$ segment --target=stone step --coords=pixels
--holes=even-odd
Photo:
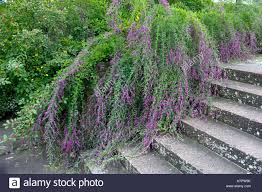
[[[91,174],[127,174],[129,173],[121,163],[122,162],[115,161],[110,163],[104,167],[104,165],[101,165],[97,164],[94,162],[90,164],[89,162],[88,166],[88,170],[87,172]]]
[[[113,160],[106,164],[102,164],[98,163],[97,159],[98,158],[94,157],[94,151],[90,150],[87,150],[81,154],[82,169],[84,170],[84,173],[93,174],[126,174],[128,173],[124,166],[122,164],[120,160]]]
[[[262,86],[262,58],[260,55],[259,57],[251,58],[253,59],[244,62],[229,64],[225,64],[221,65],[221,66],[226,73],[228,78],[231,80],[239,81],[245,83],[247,83],[255,85]]]
[[[209,105],[209,113],[212,114],[213,118],[214,118],[229,125],[237,128],[243,131],[253,135],[261,139],[262,139],[262,110],[261,110],[257,108],[246,105],[241,104],[222,98],[217,98],[213,97]]]
[[[144,151],[138,148],[129,146],[119,150],[119,154],[124,158],[123,163],[129,173],[140,174],[181,174],[181,172],[179,171],[170,164],[155,152],[154,151],[150,152]]]
[[[241,104],[244,104],[260,108],[262,109],[262,87],[254,85],[244,83],[230,80],[225,80],[221,81],[212,81],[212,86],[217,88],[219,96],[235,101]]]
[[[262,173],[262,140],[259,139],[249,134],[243,132],[235,128],[220,122],[216,122],[213,120],[201,120],[197,119],[187,118],[182,121],[184,126],[184,131],[187,136],[198,141],[200,143],[211,150],[233,162],[237,164],[243,168],[253,173]]]
[[[160,136],[162,137],[157,137],[154,141],[153,147],[168,161],[174,166],[184,173],[193,174],[202,174],[200,173],[207,174],[245,174],[248,172],[235,164],[220,156],[210,150],[187,137],[183,137],[180,139],[169,136]]]

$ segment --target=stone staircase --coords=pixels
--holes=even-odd
[[[213,81],[212,85],[217,87],[219,97],[212,98],[208,105],[209,113],[216,114],[213,118],[208,118],[204,120],[189,118],[184,119],[182,122],[184,128],[182,138],[176,138],[169,136],[161,136],[155,139],[154,144],[154,150],[140,156],[138,151],[134,152],[134,148],[130,147],[121,151],[121,155],[125,158],[125,166],[131,173],[157,173],[161,174],[180,173],[184,173],[195,174],[199,173],[210,174],[242,174],[251,173],[262,174],[262,58],[258,57],[243,63],[238,63],[222,66],[228,76],[228,80],[222,81]]]
[[[228,80],[222,81],[213,81],[211,85],[216,86],[218,92],[218,96],[212,98],[208,105],[208,113],[215,114],[203,120],[189,117],[182,121],[183,129],[183,133],[181,138],[174,137],[166,135],[157,137],[154,141],[153,150],[147,153],[144,153],[134,147],[127,147],[119,151],[123,159],[123,165],[129,173],[154,174],[177,174],[181,173],[188,174],[247,174],[249,173],[262,174],[262,57],[257,57],[247,62],[221,66],[228,76]]]

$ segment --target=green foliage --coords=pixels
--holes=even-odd
[[[256,4],[246,5],[242,4],[238,5],[226,4],[225,7],[225,12],[229,15],[234,27],[237,31],[247,31],[255,33],[256,36],[261,47],[262,43],[262,35],[261,33],[262,29],[262,25],[261,21],[262,17],[262,4]]]
[[[4,126],[6,127],[4,128],[12,128],[13,130],[14,137],[22,139],[26,139],[26,143],[34,142],[34,144],[41,144],[39,132],[35,132],[31,130],[35,122],[36,116],[40,108],[46,106],[46,104],[50,98],[52,87],[51,85],[47,85],[40,88],[36,91],[32,93],[29,95],[30,103],[23,105],[19,111],[17,113],[17,118],[11,120],[6,122]]]
[[[81,127],[80,120],[84,110],[85,110],[86,101],[89,97],[93,89],[101,75],[101,71],[96,65],[102,65],[106,67],[109,60],[116,52],[116,47],[120,47],[124,40],[121,36],[118,37],[114,35],[106,34],[105,35],[101,35],[96,38],[82,51],[81,56],[78,56],[72,64],[64,69],[55,77],[51,83],[38,89],[30,94],[30,103],[25,104],[18,113],[18,117],[9,123],[4,124],[7,127],[12,127],[16,137],[25,139],[28,143],[41,144],[43,141],[43,137],[48,147],[49,155],[50,159],[57,161],[58,156],[61,152],[59,147],[61,143],[60,137],[64,138],[64,131],[66,128],[71,135],[76,127],[83,132],[85,131],[86,127]],[[63,114],[66,114],[66,118],[62,121],[59,122],[59,137],[55,141],[44,134],[44,130],[48,130],[48,127],[42,128],[34,128],[33,132],[32,129],[35,125],[37,117],[42,110],[45,113],[50,103],[50,96],[54,95],[61,80],[66,81],[68,85],[64,91],[62,100],[58,102],[59,108],[56,112],[58,118],[63,118]],[[83,142],[86,145],[94,146],[92,136],[83,140],[81,138],[81,146]],[[71,71],[79,71],[76,74]],[[38,126],[44,126],[44,123]],[[53,158],[54,155],[57,159]]]
[[[261,10],[259,5],[245,5],[219,4],[215,5],[209,0],[193,1],[176,1],[174,5],[161,4],[157,2],[144,0],[123,0],[119,2],[115,1],[109,5],[107,0],[78,0],[68,1],[50,0],[36,1],[16,0],[7,5],[0,21],[1,32],[0,37],[0,87],[4,97],[0,99],[0,112],[16,111],[17,105],[21,107],[15,119],[5,125],[13,127],[16,136],[32,142],[46,145],[48,155],[51,161],[67,160],[76,159],[82,149],[96,149],[104,161],[118,146],[132,139],[143,140],[146,147],[150,146],[153,136],[160,132],[176,133],[182,119],[187,115],[201,115],[203,108],[200,102],[211,94],[209,80],[222,78],[222,73],[217,67],[218,58],[227,62],[231,59],[239,59],[243,55],[248,55],[256,50],[255,39],[261,44]]]
[[[221,41],[227,41],[231,39],[234,34],[235,28],[234,30],[233,21],[228,19],[220,10],[215,9],[213,10],[201,12],[198,14],[200,19],[205,26],[207,27],[208,31],[208,32],[212,37],[214,41],[215,41],[218,46]]]
[[[1,33],[0,34],[0,84],[1,94],[5,95],[0,100],[0,116],[4,116],[15,111],[27,103],[31,101],[30,95],[35,91],[42,88],[42,86],[50,83],[60,70],[65,68],[70,64],[81,49],[86,46],[86,40],[91,37],[95,36],[107,30],[107,25],[105,17],[107,4],[107,0],[78,0],[70,1],[48,0],[37,1],[33,0],[18,0],[16,1],[9,1],[3,8],[3,12],[0,13],[1,17],[0,24]]]
[[[86,115],[87,121],[85,125],[86,130],[85,140],[89,140],[94,145],[86,145],[91,148],[98,146],[101,151],[100,157],[105,160],[119,144],[127,142],[130,138],[139,137],[140,141],[147,134],[151,135],[159,131],[168,132],[175,132],[177,127],[177,122],[173,119],[187,112],[183,109],[182,111],[173,111],[173,109],[165,109],[166,114],[156,115],[161,117],[154,117],[154,112],[158,110],[162,104],[171,100],[176,104],[179,100],[179,94],[178,90],[179,84],[183,82],[183,92],[185,92],[186,82],[185,76],[181,70],[182,63],[170,64],[166,64],[166,59],[171,49],[175,50],[180,49],[183,54],[183,60],[187,57],[192,57],[198,54],[199,36],[201,31],[206,31],[194,13],[181,9],[173,8],[167,13],[163,6],[156,5],[141,13],[140,19],[136,21],[131,19],[132,25],[129,29],[127,37],[128,41],[122,46],[116,46],[121,54],[121,56],[108,71],[104,77],[98,82],[94,91],[92,103],[88,103],[88,109]],[[151,96],[155,98],[151,106],[144,107],[144,98]],[[147,127],[150,126],[151,121],[156,121],[157,131],[154,126],[151,133],[147,133]],[[148,117],[145,117],[146,122],[142,122],[137,125],[136,120],[142,118],[146,113],[148,109]],[[194,86],[192,82],[189,87],[195,87],[193,95],[199,95],[199,86]],[[123,98],[123,92],[127,91],[130,96],[126,102]],[[192,28],[197,33],[193,38],[188,32]],[[195,68],[199,67],[199,63],[195,63]],[[155,118],[161,118],[156,120]]]
[[[194,11],[200,11],[209,7],[213,6],[214,4],[212,0],[175,0],[173,1],[176,6],[180,6],[180,7]],[[171,3],[173,2],[171,1],[170,1]]]
[[[65,15],[65,18],[64,23],[66,24],[67,32],[77,39],[81,39],[89,37],[96,36],[106,31],[107,30],[106,13],[107,8],[109,0],[73,0],[71,1],[63,1],[65,2],[59,1],[57,3],[58,9],[62,9]]]
[[[246,59],[250,53],[253,53],[257,51],[257,49],[261,49],[261,36],[262,22],[258,21],[262,19],[261,5],[250,4],[252,5],[237,4],[217,4],[216,6],[208,10],[197,13],[202,23],[207,27],[209,35],[211,36],[216,48],[220,51],[220,55],[223,62],[227,62],[231,59]],[[234,48],[231,47],[234,46]]]

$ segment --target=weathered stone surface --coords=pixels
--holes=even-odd
[[[247,61],[238,63],[230,64],[223,64],[222,67],[226,73],[228,78],[231,80],[233,80],[251,84],[255,85],[262,86],[262,57],[260,56]]]
[[[108,163],[104,164],[98,163],[98,159],[94,157],[94,151],[90,150],[88,150],[81,154],[81,156],[83,169],[84,173],[93,174],[126,174],[128,173],[124,166],[122,164],[120,160],[118,159],[113,160]]]
[[[44,154],[39,150],[37,150],[33,149],[35,150],[19,151],[15,151],[14,153],[10,153],[0,157],[0,172],[3,172],[9,174],[50,174],[55,173],[45,167],[48,166],[48,162]],[[3,169],[2,171],[1,169],[2,167]]]
[[[235,101],[241,104],[245,104],[256,107],[262,109],[262,87],[254,85],[229,80],[226,80],[222,81],[212,81],[212,85],[216,87],[218,91],[219,96]]]
[[[184,130],[185,134],[193,139],[197,140],[197,141],[218,154],[237,164],[243,168],[253,173],[262,173],[262,140],[259,139],[249,134],[243,132],[238,129],[232,127],[228,125],[224,124],[220,122],[216,122],[213,120],[202,120],[196,119],[188,118],[183,120]]]
[[[6,154],[7,152],[7,148],[4,146],[0,146],[0,156],[2,156]]]
[[[243,131],[262,139],[262,110],[261,110],[257,108],[241,104],[236,103],[226,99],[220,98],[213,98],[210,104],[210,108],[209,113],[213,114],[213,118],[214,118],[229,125],[237,128]]]
[[[100,165],[93,162],[91,165],[89,162],[87,172],[91,174],[125,174],[129,173],[123,166],[120,161],[114,161],[116,162],[111,162],[105,166],[104,165]]]
[[[154,152],[149,152],[143,151],[140,149],[133,147],[127,147],[125,148],[120,150],[119,152],[123,157],[124,158],[123,163],[127,169],[130,173],[141,174],[180,174],[181,172],[179,171],[166,161],[157,154]]]
[[[209,174],[241,174],[248,173],[244,170],[233,163],[223,158],[215,153],[211,151],[207,148],[202,146],[196,142],[186,137],[179,139],[167,136],[162,136],[155,139],[154,148],[162,155],[172,164],[179,169],[182,173],[196,174],[200,173]]]

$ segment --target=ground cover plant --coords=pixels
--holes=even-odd
[[[200,118],[205,108],[205,102],[214,92],[209,84],[210,80],[226,78],[218,66],[219,62],[229,62],[234,59],[246,59],[261,48],[262,38],[261,39],[262,20],[261,5],[216,4],[209,1],[181,1],[177,2],[162,0],[158,1],[144,0],[114,0],[107,6],[105,1],[90,1],[90,5],[104,10],[104,5],[108,9],[101,13],[99,22],[94,18],[83,23],[74,18],[78,15],[71,9],[66,9],[69,15],[65,16],[63,11],[67,5],[58,3],[54,6],[60,8],[50,15],[62,12],[63,17],[57,17],[55,23],[70,24],[53,28],[53,22],[49,26],[43,25],[43,29],[34,29],[34,23],[40,19],[34,20],[31,31],[17,30],[15,25],[14,33],[6,43],[10,46],[2,56],[11,53],[13,57],[3,58],[1,66],[15,66],[9,77],[6,68],[2,70],[5,75],[0,86],[10,85],[15,86],[16,82],[24,82],[23,78],[33,78],[32,83],[22,84],[27,90],[30,86],[42,84],[39,89],[32,88],[27,93],[20,87],[16,95],[23,99],[29,96],[28,101],[22,104],[16,118],[8,122],[6,126],[14,127],[14,134],[25,142],[33,144],[45,144],[50,162],[57,162],[64,158],[67,164],[73,162],[79,157],[81,151],[89,149],[95,151],[94,155],[102,161],[113,155],[116,149],[124,143],[132,141],[139,141],[146,149],[150,148],[154,136],[161,133],[170,133],[177,134],[180,128],[180,121],[187,115]],[[38,82],[39,72],[32,67],[37,63],[37,67],[48,66],[44,74],[48,74],[48,78],[42,75]],[[55,51],[50,50],[49,46],[53,41],[61,46],[58,50],[66,53],[63,57]],[[30,22],[20,16],[23,24],[30,27]],[[30,75],[12,74],[20,71],[25,71]],[[51,60],[43,58],[43,54],[50,54]],[[43,1],[52,10],[51,1]],[[88,7],[83,6],[82,14],[86,14]],[[38,52],[38,57],[32,52],[32,47]],[[16,49],[16,43],[23,45],[22,48]],[[59,30],[67,28],[59,37]],[[41,18],[52,22],[52,18]],[[26,58],[19,55],[26,52]],[[27,71],[26,63],[32,69]],[[36,7],[32,14],[39,11]],[[62,41],[66,33],[66,42]],[[37,73],[32,77],[32,71]],[[27,43],[31,44],[28,49]],[[12,25],[5,28],[10,29]],[[27,40],[31,38],[33,42]]]

